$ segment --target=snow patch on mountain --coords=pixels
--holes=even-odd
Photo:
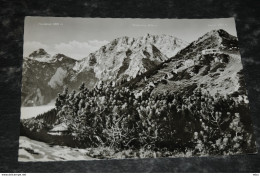
[[[63,85],[63,81],[66,76],[67,76],[67,70],[63,69],[60,67],[56,70],[56,71],[54,75],[53,75],[48,83],[49,86],[51,86],[51,88],[56,88],[57,86],[61,86]]]
[[[40,58],[36,58],[34,59],[40,62],[51,62],[52,59],[49,57],[44,57]]]

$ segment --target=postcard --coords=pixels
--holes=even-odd
[[[19,161],[56,161],[148,158],[209,156],[248,154],[256,153],[256,146],[250,114],[248,97],[245,83],[234,18],[206,19],[149,19],[93,18],[45,17],[26,17],[24,27],[24,49],[22,78],[21,111],[19,148]]]

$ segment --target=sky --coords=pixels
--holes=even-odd
[[[82,18],[60,17],[25,17],[24,36],[24,57],[28,56],[32,52],[40,48],[45,49],[48,53],[52,55],[60,53],[79,60],[85,57],[90,53],[94,52],[104,45],[116,38],[124,36],[133,37],[138,37],[146,35],[147,33],[155,35],[162,34],[171,35],[186,41],[187,42],[191,42],[208,32],[214,29],[223,29],[232,35],[237,36],[234,18],[208,19],[132,19],[128,18],[124,19],[120,18]]]

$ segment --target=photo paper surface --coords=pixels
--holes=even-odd
[[[249,105],[234,18],[208,19],[144,19],[41,17],[26,17],[24,29],[24,48],[22,82],[19,152],[18,160],[22,162],[31,161],[59,161],[82,160],[178,157],[230,155],[256,153],[256,146],[250,114]]]

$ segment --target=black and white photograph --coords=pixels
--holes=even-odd
[[[24,24],[24,34],[23,57],[19,151],[18,162],[46,161],[96,160],[105,159],[126,159],[175,157],[205,157],[230,155],[253,154],[257,153],[247,93],[234,18],[204,19],[184,19],[84,18],[58,17],[36,17],[26,16]]]

